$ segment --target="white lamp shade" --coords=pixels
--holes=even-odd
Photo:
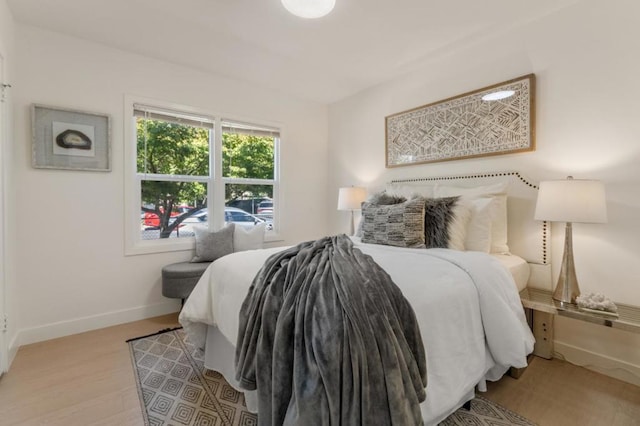
[[[335,0],[281,0],[284,7],[291,13],[299,17],[312,19],[313,18],[319,18],[326,15],[332,11],[335,5]]]
[[[338,210],[357,210],[361,208],[361,204],[366,198],[366,189],[362,187],[344,187],[339,189],[338,202]]]
[[[544,181],[540,183],[535,213],[535,219],[540,220],[564,222],[591,223],[605,223],[607,218],[605,191],[603,183],[595,180],[582,180],[569,178],[565,180]]]

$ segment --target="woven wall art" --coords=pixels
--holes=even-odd
[[[535,150],[535,76],[530,74],[521,77],[392,115],[386,117],[386,167],[393,167],[417,164],[530,151]],[[509,96],[500,99],[486,100],[486,95],[492,95],[499,92]]]

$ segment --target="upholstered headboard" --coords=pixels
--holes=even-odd
[[[431,185],[452,185],[462,187],[473,187],[508,181],[507,198],[508,233],[508,243],[510,252],[523,258],[531,265],[531,275],[528,286],[552,290],[549,243],[550,245],[550,228],[549,223],[534,220],[534,215],[538,186],[515,171],[505,171],[476,174],[400,179],[392,180],[392,184]]]

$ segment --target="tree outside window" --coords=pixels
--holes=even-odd
[[[210,129],[195,127],[139,117],[137,121],[137,164],[138,172],[150,177],[155,176],[171,176],[171,180],[142,179],[141,184],[141,210],[143,214],[143,231],[158,231],[158,238],[169,238],[174,231],[178,234],[184,220],[206,207],[207,193],[207,182],[196,182],[182,179],[183,176],[191,176],[209,178],[209,149]]]
[[[193,225],[208,225],[208,200],[216,178],[211,174],[212,165],[216,164],[212,149],[216,120],[133,106],[136,123],[136,165],[140,191],[141,209],[141,236],[142,240],[187,237],[193,236]],[[255,224],[266,221],[269,225],[268,229],[273,229],[273,204],[275,180],[275,159],[278,133],[255,126],[222,121],[218,121],[222,137],[221,178],[224,187],[225,213],[240,209],[255,216]],[[236,216],[225,214],[225,221],[233,221]],[[245,215],[242,221],[251,226]]]
[[[273,222],[274,162],[274,156],[276,139],[273,135],[265,134],[258,135],[242,133],[239,129],[223,126],[222,143],[222,160],[223,164],[222,173],[225,184],[225,205],[240,208],[269,222]]]

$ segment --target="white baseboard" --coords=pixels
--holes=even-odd
[[[9,342],[8,349],[8,353],[7,370],[9,369],[12,364],[12,363],[16,356],[19,348],[18,341],[18,335],[16,334],[13,339]]]
[[[24,345],[80,333],[116,325],[140,320],[172,313],[179,311],[179,301],[175,300],[153,305],[143,306],[131,309],[111,312],[54,323],[36,327],[19,330],[16,338],[9,349],[11,362],[11,350],[17,351],[18,347]]]
[[[565,360],[571,363],[591,370],[635,385],[640,387],[640,366],[621,360],[596,353],[568,344],[558,341],[554,341],[554,357]]]

